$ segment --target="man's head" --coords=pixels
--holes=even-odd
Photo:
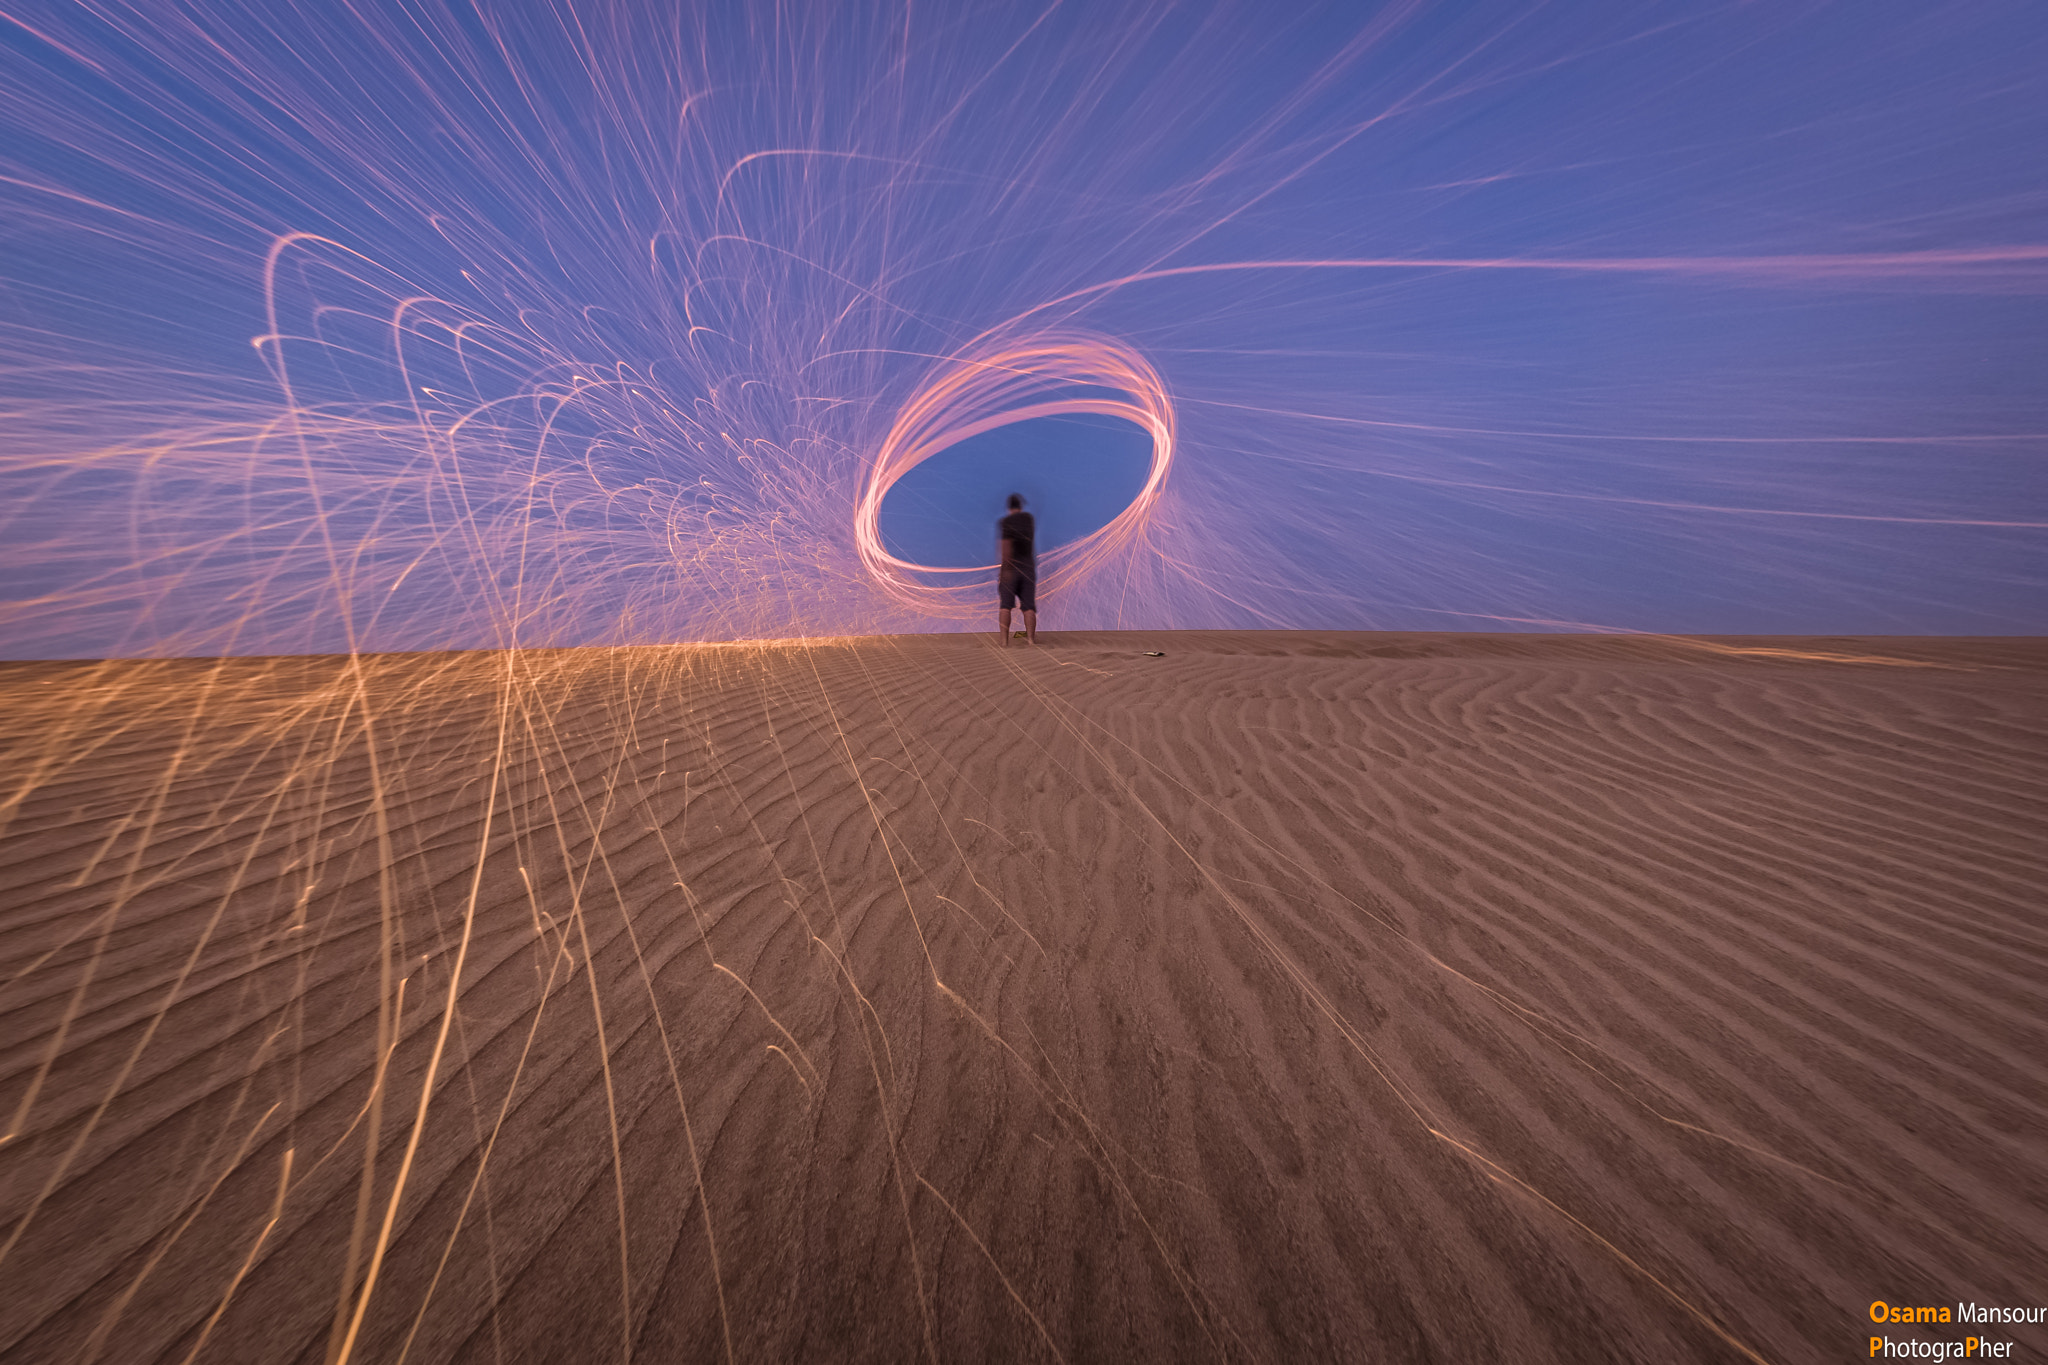
[[[1008,498],[1007,503],[1008,509],[1014,511],[1021,510],[1024,506],[1024,500],[1021,495],[1012,493]]]

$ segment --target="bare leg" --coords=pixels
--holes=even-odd
[[[1035,636],[1037,620],[1037,612],[1033,610],[1024,610],[1023,615],[1028,644],[1035,645]]]
[[[1008,647],[1010,640],[1010,632],[1012,613],[1010,608],[999,608],[999,639],[1003,647]],[[1036,613],[1027,613],[1027,617]]]

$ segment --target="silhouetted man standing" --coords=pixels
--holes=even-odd
[[[1037,615],[1035,599],[1035,521],[1031,514],[1023,510],[1024,499],[1013,493],[1008,499],[1008,513],[998,523],[999,551],[999,635],[1004,648],[1010,644],[1012,606],[1021,606],[1027,642],[1034,645]]]

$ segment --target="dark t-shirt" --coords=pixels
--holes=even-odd
[[[1000,519],[998,530],[999,539],[1011,540],[1013,560],[1021,567],[1034,568],[1034,544],[1035,522],[1032,514],[1022,511],[1014,511]]]

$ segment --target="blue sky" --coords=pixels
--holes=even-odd
[[[1173,399],[1180,447],[1143,559],[1048,595],[1048,624],[2008,633],[2043,629],[2048,402],[2041,146],[2048,146],[2048,17],[2036,4],[1986,3],[1131,5],[180,4],[89,9],[37,0],[0,24],[0,363],[14,418],[0,439],[0,653],[18,656],[697,638],[853,629],[940,629],[875,592],[848,543],[864,469],[900,409],[964,345],[1026,317],[1128,343],[1155,365]],[[1029,425],[943,455],[892,494],[884,530],[937,565],[987,537],[1000,494],[1018,486],[1055,539],[1100,526],[1134,487],[1129,435]],[[252,347],[273,306],[286,341]]]
[[[1132,423],[1111,417],[1080,414],[1023,420],[966,439],[918,465],[891,489],[882,506],[881,525],[885,544],[894,554],[933,566],[960,567],[989,564],[996,558],[996,525],[1013,493],[1024,498],[1035,520],[1035,533],[1049,546],[1075,541],[1107,525],[1137,497],[1149,473],[1154,445],[1149,434]]]

